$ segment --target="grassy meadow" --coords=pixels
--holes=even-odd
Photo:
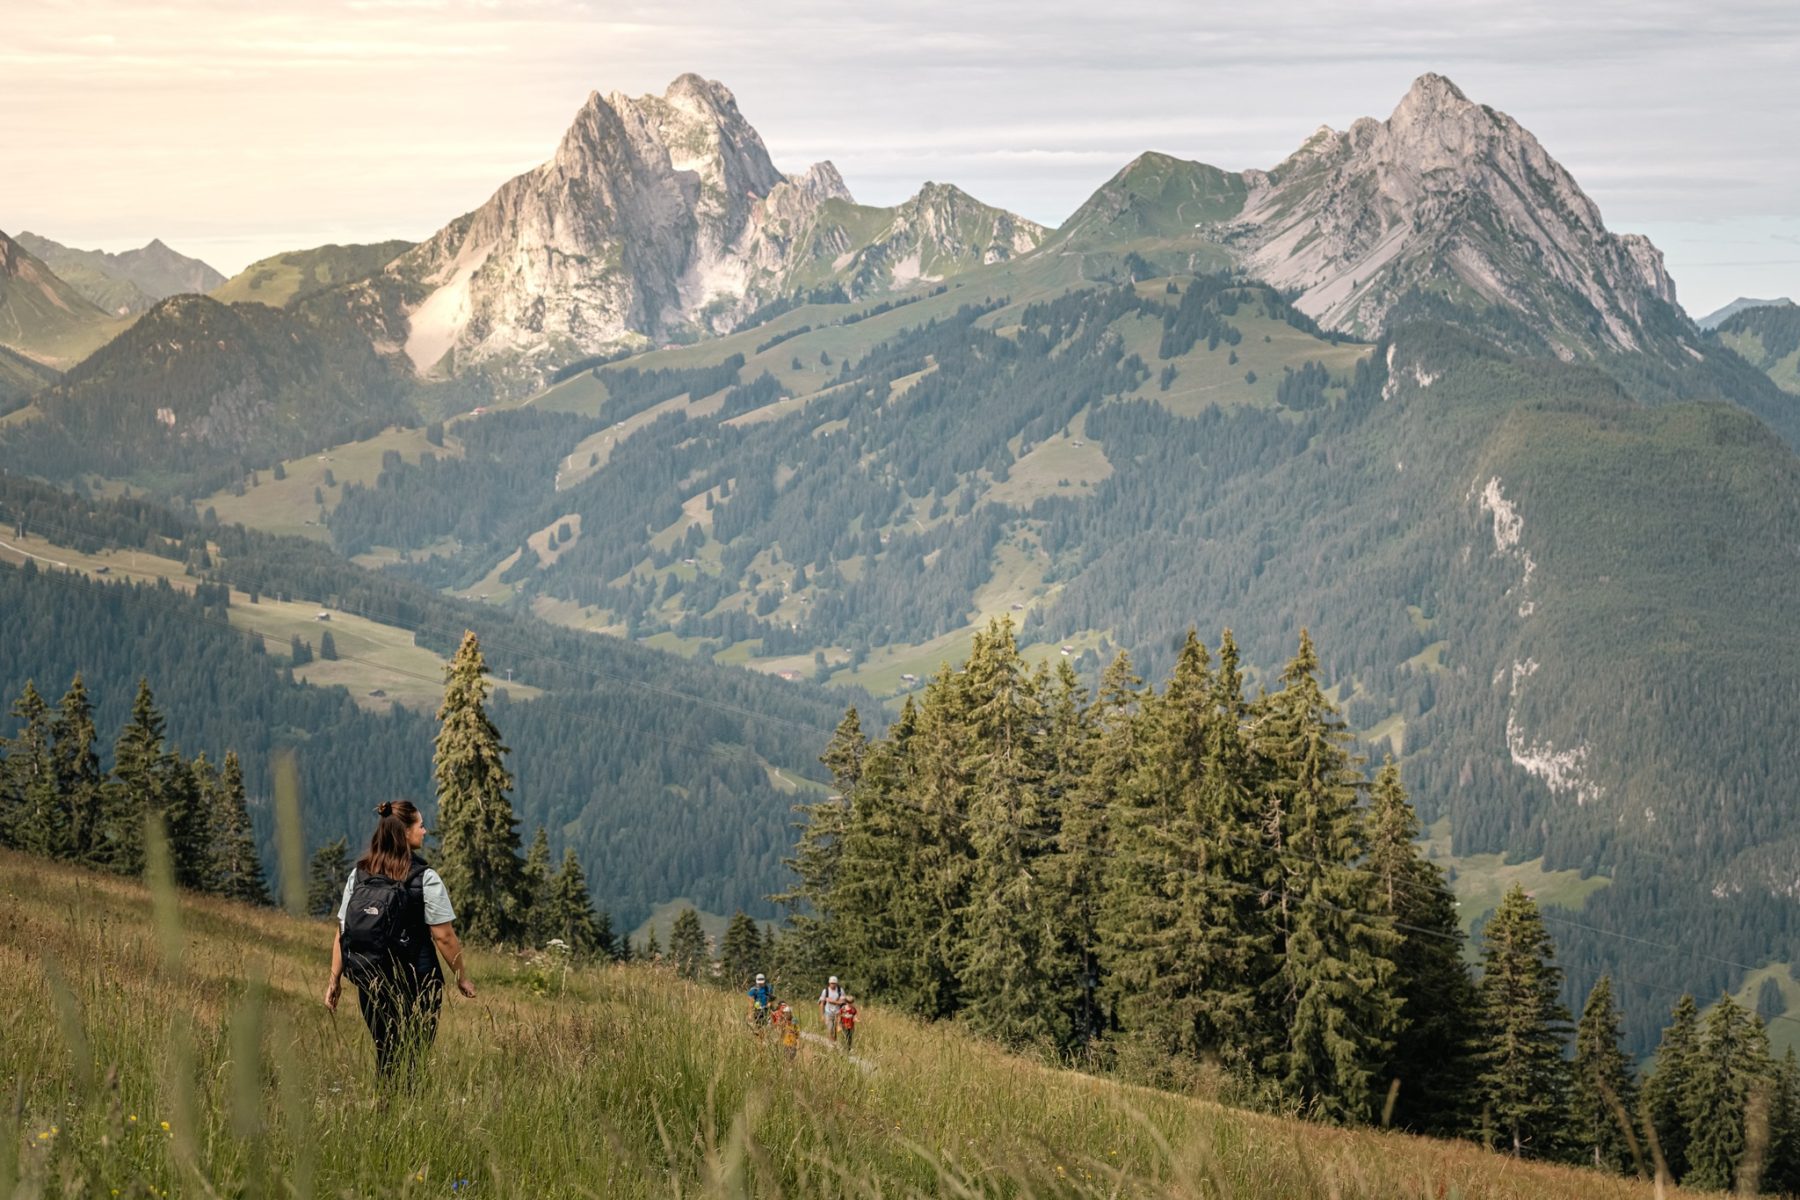
[[[349,988],[335,1017],[321,1005],[331,926],[0,852],[0,1028],[0,1196],[164,1197],[687,1196],[1201,1196],[1227,1198],[1650,1198],[1651,1185],[1502,1158],[1471,1145],[1328,1127],[1229,1110],[1204,1100],[1125,1086],[1008,1055],[949,1026],[925,1026],[868,1004],[855,1061],[809,1039],[793,1062],[750,1036],[737,998],[642,965],[569,969],[516,955],[474,954],[475,1000],[450,995],[426,1083],[414,1093],[384,1096],[371,1085],[372,1055]],[[780,989],[805,995],[810,980]]]

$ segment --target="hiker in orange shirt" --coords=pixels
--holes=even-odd
[[[858,1010],[852,996],[846,995],[838,1012],[838,1023],[843,1035],[846,1054],[852,1052]]]

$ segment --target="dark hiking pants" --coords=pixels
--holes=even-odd
[[[416,1079],[421,1060],[434,1041],[443,989],[441,977],[434,974],[421,979],[408,970],[399,977],[384,977],[359,990],[359,1005],[375,1045],[377,1084],[401,1083],[410,1086]]]

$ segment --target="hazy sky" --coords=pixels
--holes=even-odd
[[[647,4],[527,0],[0,0],[0,230],[29,229],[73,245],[123,249],[157,236],[229,273],[265,254],[327,242],[422,237],[545,158],[589,91],[657,92],[688,69],[726,82],[784,170],[830,157],[861,201],[893,203],[926,179],[951,180],[984,199],[1054,225],[1131,156],[1150,147],[1232,168],[1274,165],[1321,123],[1341,128],[1360,115],[1386,116],[1417,73],[1434,69],[1532,129],[1598,201],[1611,229],[1648,233],[1665,251],[1685,304],[1698,315],[1737,295],[1800,294],[1800,175],[1794,114],[1800,110],[1800,4],[1792,0],[1716,0],[1706,3],[1593,0],[1264,0],[1260,3],[817,3],[795,0]]]

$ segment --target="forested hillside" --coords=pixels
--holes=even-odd
[[[232,479],[249,469],[373,431],[413,414],[412,385],[374,351],[352,322],[329,301],[293,315],[258,304],[226,305],[197,294],[166,299],[139,318],[131,330],[79,364],[36,400],[46,419],[12,431],[0,443],[0,459],[15,469],[62,480],[87,473],[135,479],[179,491],[197,479],[200,494],[213,488],[204,481]]]
[[[1747,966],[1786,959],[1790,920],[1765,883],[1785,860],[1738,864],[1739,853],[1791,834],[1778,787],[1800,764],[1800,745],[1778,717],[1800,695],[1800,668],[1781,624],[1796,565],[1763,549],[1800,539],[1795,460],[1788,447],[1741,407],[1714,402],[1732,375],[1574,365],[1504,353],[1452,326],[1413,322],[1370,348],[1325,337],[1271,291],[1220,275],[1105,284],[1053,300],[1016,301],[964,287],[882,315],[882,337],[789,315],[774,332],[593,369],[524,408],[458,424],[465,455],[391,461],[372,487],[348,486],[328,521],[342,551],[412,554],[399,570],[429,584],[525,601],[545,614],[718,658],[864,685],[887,697],[911,691],[988,616],[1015,612],[1029,654],[1069,657],[1092,679],[1115,647],[1160,672],[1189,623],[1231,625],[1255,679],[1274,669],[1301,624],[1319,632],[1326,678],[1370,743],[1396,752],[1427,822],[1446,821],[1456,854],[1497,853],[1610,879],[1588,911],[1677,947],[1713,943],[1711,958],[1569,939],[1573,990],[1621,963],[1622,989],[1655,963],[1705,991],[1737,983]],[[1652,1031],[1630,1004],[1634,1045]]]
[[[1019,654],[1010,620],[977,634],[968,660],[942,669],[881,739],[867,739],[851,709],[825,754],[840,794],[811,805],[795,859],[801,908],[783,949],[813,977],[848,963],[882,999],[929,1017],[953,1017],[1012,1047],[1043,1046],[1160,1086],[1212,1088],[1235,1102],[1349,1124],[1374,1122],[1478,1139],[1517,1157],[1562,1158],[1625,1173],[1655,1173],[1696,1187],[1789,1190],[1800,1176],[1800,1058],[1771,1055],[1764,1017],[1726,996],[1701,1020],[1696,1002],[1666,978],[1638,1020],[1672,1014],[1642,1089],[1620,1042],[1622,1022],[1612,978],[1602,974],[1586,993],[1573,1043],[1556,942],[1571,923],[1512,884],[1481,931],[1479,978],[1470,974],[1455,896],[1427,846],[1392,760],[1370,776],[1319,677],[1316,647],[1304,629],[1277,680],[1250,697],[1231,632],[1222,633],[1216,656],[1190,631],[1163,686],[1146,685],[1124,654],[1107,666],[1096,696],[1068,666],[1032,669]]]
[[[7,531],[31,530],[77,549],[125,547],[163,558],[180,586],[113,583],[37,565],[0,566],[0,640],[13,649],[0,664],[0,694],[16,697],[29,679],[56,695],[81,671],[103,730],[119,728],[139,679],[146,678],[167,715],[169,742],[187,752],[236,750],[241,757],[262,846],[273,836],[266,807],[271,753],[296,748],[306,793],[308,843],[366,835],[369,808],[382,798],[430,795],[432,713],[416,709],[365,710],[346,690],[295,683],[288,649],[231,627],[228,608],[291,595],[417,631],[417,641],[446,659],[467,627],[480,632],[492,667],[543,694],[530,702],[495,699],[495,718],[512,751],[521,824],[547,826],[556,853],[573,846],[588,865],[597,900],[630,924],[665,898],[684,894],[708,908],[768,910],[764,897],[779,886],[791,803],[834,719],[831,705],[797,687],[744,672],[698,664],[461,603],[354,567],[315,544],[222,528],[209,531],[136,501],[88,505],[44,488],[0,478],[0,516]]]
[[[1733,314],[1717,326],[1714,332],[1718,340],[1735,351],[1787,392],[1800,392],[1800,309],[1791,304],[1750,307]]]

